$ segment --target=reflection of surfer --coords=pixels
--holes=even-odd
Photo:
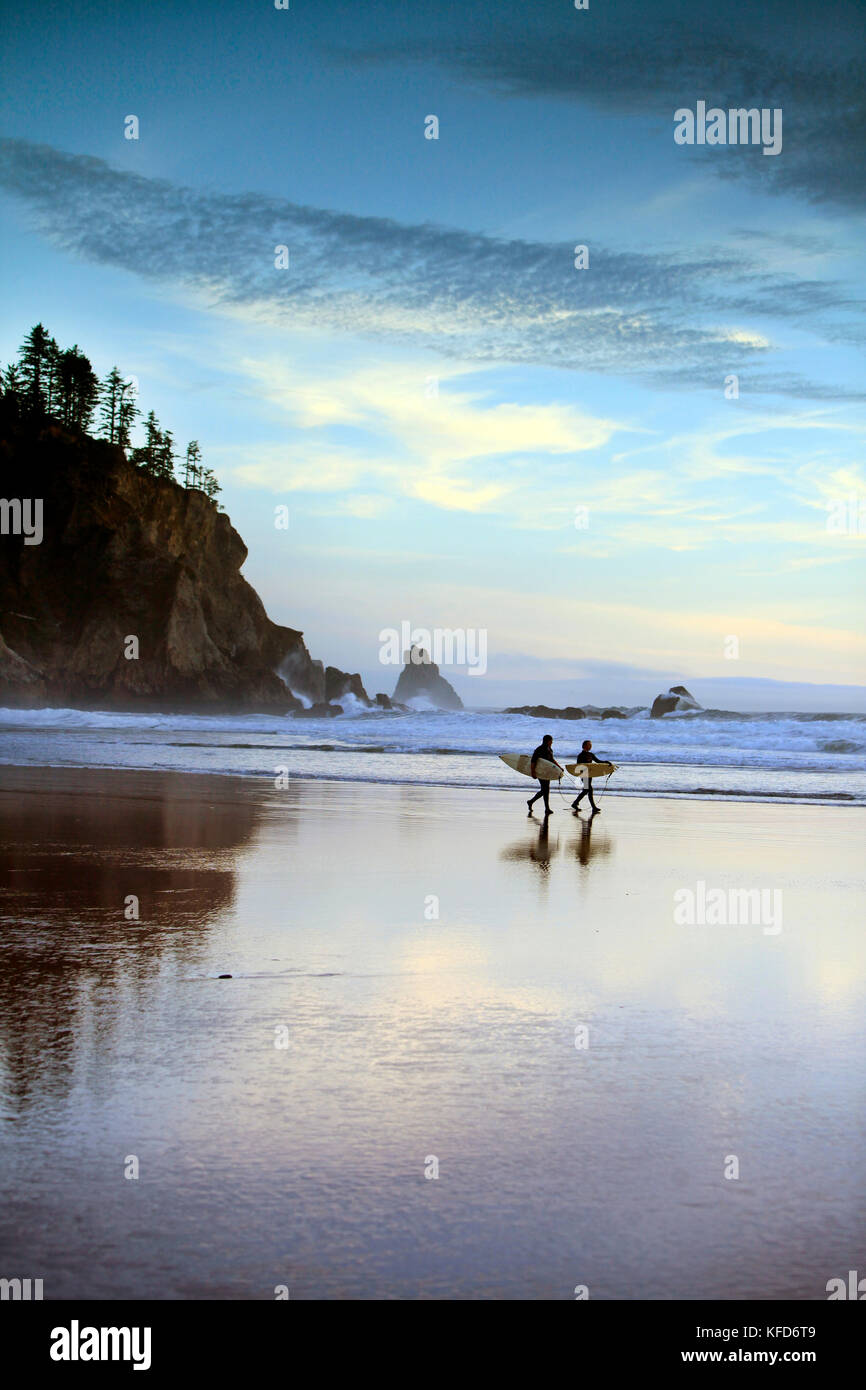
[[[593,815],[600,813],[600,809],[596,804],[593,797],[591,777],[587,776],[586,785],[573,802],[572,806],[576,812],[583,797],[588,796],[590,805]],[[584,764],[603,761],[593,755],[591,740],[583,740],[582,750],[575,760],[577,764]]]
[[[554,737],[548,734],[543,737],[542,743],[532,752],[530,773],[531,777],[536,777],[536,764],[541,760],[549,761],[560,767],[553,756],[552,747]],[[546,816],[552,814],[549,804],[549,796],[550,780],[539,778],[540,790],[527,802],[530,816],[534,802],[542,797]]]

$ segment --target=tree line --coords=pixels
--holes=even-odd
[[[122,448],[133,463],[152,476],[172,478],[215,499],[221,489],[213,470],[203,467],[199,441],[190,441],[183,457],[176,453],[172,431],[162,429],[152,409],[143,420],[144,445],[132,446],[131,431],[141,413],[135,403],[135,385],[131,379],[122,377],[116,365],[100,382],[89,360],[76,345],[62,350],[40,322],[25,337],[17,361],[0,370],[0,395],[16,417],[53,420],[86,434],[90,432],[96,412],[102,438]]]

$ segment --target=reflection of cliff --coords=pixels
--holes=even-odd
[[[235,894],[235,855],[255,832],[260,811],[251,798],[238,796],[232,782],[215,787],[216,778],[57,769],[9,769],[0,769],[0,837],[6,847],[0,862],[0,1045],[5,1103],[16,1109],[39,1098],[54,1103],[66,1096],[77,1067],[116,1046],[117,992],[131,995],[128,1012],[140,1012],[142,1029],[148,1028],[159,976],[166,971],[185,972],[202,959],[208,926],[231,905]],[[139,898],[139,921],[126,919],[123,907],[130,894]]]

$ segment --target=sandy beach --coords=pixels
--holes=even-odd
[[[862,808],[610,798],[590,829],[558,799],[546,835],[518,792],[291,780],[283,791],[264,779],[149,772],[0,768],[3,843],[0,1002],[2,1085],[0,1244],[16,1273],[44,1280],[45,1298],[270,1298],[284,1284],[293,1298],[573,1298],[578,1285],[596,1299],[824,1299],[827,1280],[862,1264],[866,1181],[856,1157],[864,1145],[866,942],[855,904],[865,822]],[[675,921],[675,905],[757,889],[769,892],[773,918],[734,924]]]

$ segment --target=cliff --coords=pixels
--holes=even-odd
[[[23,534],[14,534],[14,513],[6,506],[0,543],[0,704],[20,706],[61,705],[123,709],[256,710],[290,711],[302,707],[298,695],[325,700],[325,668],[308,653],[301,632],[272,623],[255,591],[240,574],[248,550],[226,516],[201,492],[146,474],[127,461],[121,449],[51,424],[37,427],[3,423],[0,438],[4,499],[41,499],[42,537],[30,545]],[[366,700],[360,681],[346,676],[346,687]],[[340,672],[335,672],[327,684],[338,689]]]

